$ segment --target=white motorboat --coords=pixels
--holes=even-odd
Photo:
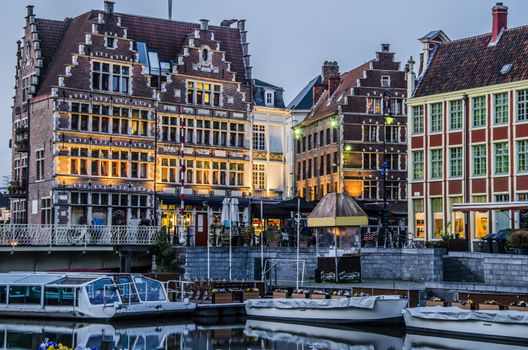
[[[186,301],[172,302],[168,299],[167,292],[163,283],[140,275],[126,274],[50,273],[33,272],[29,273],[8,273],[0,274],[0,312],[1,316],[81,319],[111,320],[123,318],[127,319],[188,313],[194,310],[196,305]]]
[[[339,299],[286,299],[282,298],[272,299],[255,299],[246,301],[245,306],[248,317],[302,322],[341,324],[350,324],[359,323],[363,324],[372,323],[386,323],[401,322],[402,316],[402,311],[408,303],[408,300],[395,295],[384,295],[380,296],[355,297]]]
[[[273,342],[281,342],[308,345],[318,349],[341,349],[345,350],[360,349],[385,350],[388,349],[401,349],[403,345],[403,337],[398,335],[394,336],[369,332],[365,330],[347,329],[334,327],[330,328],[315,326],[267,321],[250,319],[246,323],[246,327],[243,333],[247,336],[270,340]]]
[[[403,313],[406,326],[410,331],[426,331],[432,333],[436,333],[457,334],[470,337],[485,338],[508,339],[524,341],[528,340],[528,312],[519,311],[497,310],[466,310],[455,307],[417,307],[417,308],[404,309]]]
[[[488,340],[484,340],[480,341],[475,339],[468,339],[452,338],[448,336],[435,336],[409,333],[406,334],[403,349],[406,350],[465,350],[469,349],[488,350],[518,350],[522,348],[518,344],[514,344],[491,342]]]

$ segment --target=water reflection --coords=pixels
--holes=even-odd
[[[528,349],[518,345],[498,344],[485,341],[466,340],[410,334],[405,335],[400,329],[353,329],[294,324],[288,324],[254,320],[229,324],[224,323],[209,325],[197,322],[166,322],[154,324],[122,324],[118,325],[16,320],[0,320],[0,349],[36,350],[45,338],[78,349],[95,348],[99,350],[149,350],[153,349],[180,350],[198,349],[203,350],[301,350],[407,350],[442,349],[463,350],[461,349],[501,350]]]

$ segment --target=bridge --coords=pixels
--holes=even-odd
[[[31,271],[35,270],[82,269],[107,269],[129,271],[134,268],[150,266],[152,260],[148,250],[155,243],[162,228],[153,226],[117,226],[89,225],[39,225],[8,224],[0,226],[0,272],[20,270]]]

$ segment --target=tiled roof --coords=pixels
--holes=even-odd
[[[323,93],[308,116],[306,117],[305,121],[315,120],[337,112],[339,105],[345,102],[345,97],[351,95],[351,89],[357,86],[358,79],[359,79],[363,76],[363,72],[368,69],[370,65],[370,61],[343,74],[342,73],[340,83],[332,95],[328,97],[328,89]]]
[[[48,93],[51,86],[57,85],[57,74],[64,74],[64,65],[71,63],[71,54],[78,51],[78,44],[84,42],[86,33],[91,32],[91,23],[95,21],[97,15],[100,11],[92,10],[77,17],[63,22],[37,19],[39,37],[46,38],[42,43],[43,54],[51,61],[48,71],[39,89],[38,94]],[[185,41],[194,30],[200,28],[200,24],[175,21],[127,14],[115,14],[120,16],[122,25],[128,29],[128,38],[133,40],[146,42],[149,48],[157,51],[161,61],[175,61]],[[245,67],[239,29],[219,26],[209,26],[209,30],[215,32],[215,40],[220,41],[220,49],[225,52],[226,60],[230,62],[233,70],[237,75],[237,81],[245,81]]]
[[[429,66],[419,81],[413,96],[418,97],[443,93],[524,80],[528,79],[528,26],[524,26],[505,30],[498,43],[493,46],[489,46],[491,33],[440,44],[435,49]],[[512,67],[508,73],[501,75],[501,68],[510,63]]]
[[[313,106],[314,103],[313,98],[313,94],[312,90],[314,85],[321,83],[322,79],[320,75],[318,75],[307,84],[295,98],[291,101],[287,107],[288,109],[297,110],[310,110]]]

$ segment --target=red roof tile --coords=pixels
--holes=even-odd
[[[528,79],[528,26],[523,26],[504,31],[500,41],[494,46],[489,46],[491,35],[490,33],[440,44],[436,48],[429,66],[420,80],[413,96],[418,97],[443,93],[524,80]],[[511,70],[505,74],[501,74],[501,69],[508,64],[512,64]]]

